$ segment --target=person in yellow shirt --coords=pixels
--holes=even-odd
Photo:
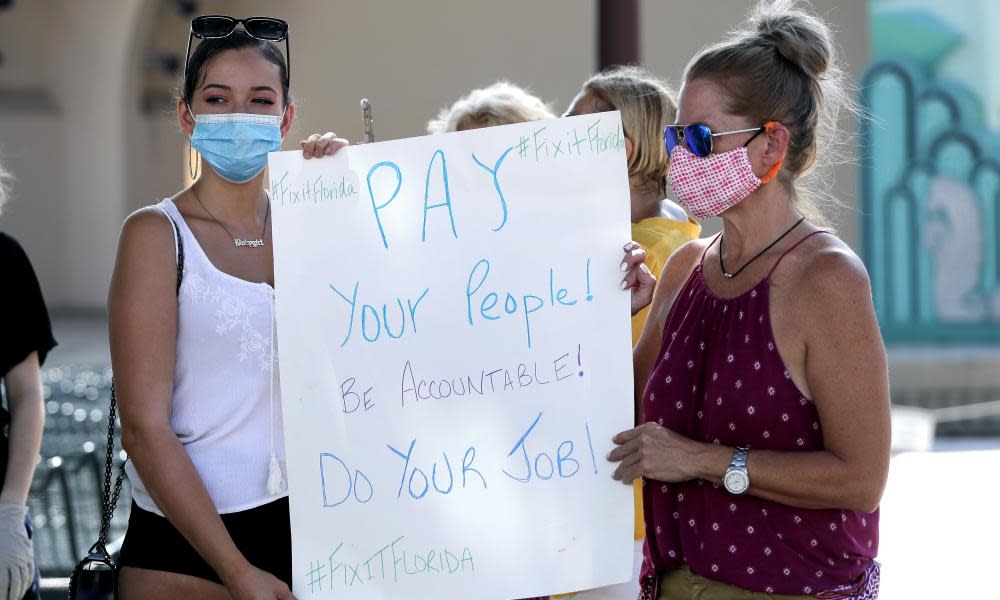
[[[617,110],[621,113],[628,165],[631,203],[632,239],[646,251],[646,265],[657,278],[671,254],[683,244],[699,237],[701,232],[700,224],[688,216],[682,207],[666,198],[669,157],[665,149],[663,134],[666,125],[674,123],[677,111],[675,95],[663,82],[641,67],[627,66],[604,71],[593,76],[585,82],[563,116],[573,116]],[[642,506],[641,480],[637,480],[634,487],[635,515],[634,533],[639,554],[645,534]],[[632,317],[632,344],[638,340],[648,313],[648,307]]]
[[[628,160],[631,202],[632,239],[641,245],[647,255],[646,266],[657,277],[669,256],[681,245],[700,236],[701,228],[679,205],[665,197],[669,156],[666,152],[663,137],[664,126],[674,122],[677,109],[675,94],[660,80],[641,67],[626,66],[598,73],[587,80],[570,105],[564,117],[617,110],[621,113]],[[646,308],[632,318],[633,345],[637,340],[648,312]]]

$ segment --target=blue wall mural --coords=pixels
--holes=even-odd
[[[971,36],[926,8],[927,2],[874,2],[870,3],[872,62],[862,78],[862,103],[871,113],[872,119],[862,123],[859,132],[861,159],[861,204],[864,257],[871,274],[877,312],[886,340],[891,343],[978,344],[1000,341],[1000,160],[1000,135],[990,127],[979,90],[969,89],[967,72],[946,59],[969,43]],[[949,76],[951,71],[962,73],[966,80]]]

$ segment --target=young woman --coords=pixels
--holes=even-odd
[[[160,203],[137,211],[124,223],[109,298],[109,328],[122,426],[123,444],[131,459],[127,469],[133,492],[132,512],[120,560],[120,589],[123,599],[291,599],[291,552],[275,339],[273,273],[269,200],[262,183],[268,152],[277,150],[293,122],[296,110],[290,99],[288,64],[274,41],[287,40],[287,25],[278,19],[256,18],[240,22],[230,18],[198,17],[192,23],[192,34],[203,39],[187,62],[181,97],[177,100],[178,122],[200,155],[201,175],[189,188]],[[331,153],[347,143],[330,134],[302,143],[307,157]]]
[[[0,232],[0,278],[4,283],[5,292],[0,299],[0,373],[5,393],[0,404],[0,597],[4,600],[33,600],[39,598],[38,570],[34,562],[30,522],[26,503],[39,452],[44,423],[40,368],[49,352],[55,345],[46,308],[38,282],[27,256],[17,241]],[[0,211],[5,203],[7,174],[0,165]]]
[[[724,231],[713,239],[688,243],[670,258],[657,285],[647,325],[634,352],[636,391],[642,402],[647,423],[619,435],[609,459],[620,462],[614,477],[628,483],[642,476],[647,530],[643,587],[644,598],[788,598],[792,597],[875,598],[878,590],[878,507],[887,477],[890,441],[887,360],[874,313],[869,283],[863,264],[845,244],[827,230],[798,181],[824,154],[836,109],[848,101],[835,59],[830,31],[822,21],[785,1],[759,5],[745,29],[695,55],[686,70],[676,125],[667,128],[666,143],[671,153],[670,185],[679,201],[698,217],[722,216]]]

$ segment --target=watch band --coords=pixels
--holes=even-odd
[[[747,460],[750,449],[748,446],[738,446],[735,450],[732,460],[730,464],[730,468],[736,468],[742,470],[746,470]]]
[[[726,490],[730,493],[736,495],[744,494],[748,489],[750,484],[747,463],[748,454],[751,449],[747,446],[739,446],[735,449],[733,457],[727,470],[723,478],[723,483]]]

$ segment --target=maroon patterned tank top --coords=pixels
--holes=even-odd
[[[750,495],[731,496],[722,486],[701,480],[672,484],[646,479],[643,492],[647,533],[643,569],[643,590],[654,598],[659,575],[685,564],[698,575],[752,591],[781,594],[803,594],[837,598],[875,598],[878,590],[878,510],[871,514],[847,510],[816,510],[792,507]],[[660,352],[644,392],[643,403],[646,419],[701,442],[779,451],[822,451],[823,433],[816,408],[796,387],[778,352],[769,316],[769,279],[784,257],[813,233],[783,253],[766,277],[750,290],[734,298],[718,298],[707,288],[701,262],[693,271],[671,308],[665,325]]]

